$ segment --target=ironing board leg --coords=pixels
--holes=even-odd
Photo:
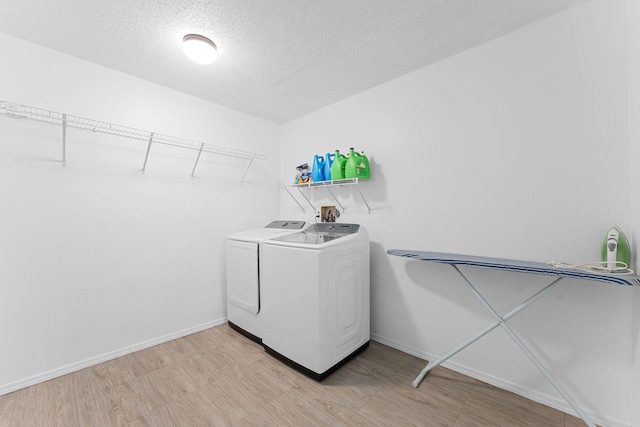
[[[588,427],[595,427],[595,425],[570,396],[566,392],[558,382],[553,377],[548,371],[526,346],[507,324],[476,289],[458,268],[457,266],[452,264],[452,266],[462,278],[472,292],[481,302],[503,328],[511,338],[549,381],[554,387],[576,412]]]
[[[436,360],[427,364],[412,383],[413,387],[417,387],[426,375],[429,372],[450,358],[487,334],[500,325],[501,321],[496,321],[454,349],[450,351]],[[500,319],[504,322],[511,318],[540,298],[554,286],[562,278],[559,277],[532,296],[523,302]]]

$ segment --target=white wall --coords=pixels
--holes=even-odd
[[[598,260],[600,246],[608,228],[615,223],[631,233],[628,173],[626,10],[624,2],[594,1],[282,125],[282,182],[291,183],[297,164],[311,161],[313,154],[354,147],[367,153],[372,161],[372,180],[360,187],[374,209],[369,215],[354,190],[340,189],[346,209],[340,221],[361,223],[368,228],[372,243],[372,331],[375,339],[432,360],[489,324],[492,320],[449,267],[386,256],[386,249],[399,248],[472,254],[538,261],[580,262]],[[509,322],[575,400],[598,422],[608,425],[630,425],[632,417],[632,335],[638,329],[631,325],[634,289],[566,279],[550,294]],[[448,366],[566,411],[572,410],[508,337],[499,329],[453,358]],[[464,269],[498,311],[504,313],[549,282],[549,278],[473,269]],[[308,220],[314,219],[309,208],[304,215],[285,192],[282,196],[281,216],[301,215]],[[321,188],[308,193],[317,204],[335,204]]]
[[[640,56],[640,3],[635,0],[626,1],[627,9],[628,45],[628,70],[629,94],[628,98],[629,106],[628,116],[629,126],[629,154],[630,176],[630,196],[633,239],[637,247],[640,237],[640,221],[636,220],[640,217],[640,200],[637,195],[640,187]],[[632,417],[634,426],[640,425],[640,289],[636,289],[633,303],[632,332],[633,370],[632,376],[633,392],[632,404],[633,410]],[[637,249],[635,255],[635,267],[637,271],[639,265]]]
[[[267,161],[255,160],[243,185],[239,183],[248,161],[203,154],[194,180],[189,179],[196,153],[153,146],[145,175],[141,173],[146,144],[68,130],[67,165],[61,167],[61,129],[0,117],[0,341],[0,394],[130,351],[223,322],[226,314],[224,237],[231,232],[261,226],[278,216],[279,179],[278,124],[262,120],[96,65],[0,34],[0,99],[161,133],[266,154]]]

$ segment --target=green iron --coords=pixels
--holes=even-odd
[[[629,243],[624,234],[618,226],[614,225],[608,232],[602,245],[601,255],[602,265],[611,270],[629,267],[631,260],[631,252]]]

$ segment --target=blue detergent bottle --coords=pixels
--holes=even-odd
[[[324,157],[315,154],[313,163],[312,172],[311,174],[313,182],[320,182],[325,180],[324,175],[325,160]]]
[[[329,181],[333,179],[332,177],[332,173],[331,169],[336,157],[336,155],[331,153],[327,153],[325,159],[326,159],[324,165],[323,172],[323,176],[325,180]]]

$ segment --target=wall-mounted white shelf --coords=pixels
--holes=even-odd
[[[192,150],[197,153],[191,173],[191,178],[193,178],[202,153],[208,153],[244,159],[249,161],[240,182],[243,182],[252,164],[255,159],[266,160],[265,155],[185,139],[161,134],[120,125],[113,124],[23,105],[17,103],[0,100],[0,116],[16,119],[25,119],[43,123],[61,126],[62,132],[62,163],[66,164],[66,142],[68,129],[74,129],[138,140],[146,142],[146,151],[142,168],[143,173],[146,169],[148,160],[152,145],[160,144]]]
[[[331,189],[333,187],[339,187],[349,185],[356,189],[360,195],[370,214],[371,209],[366,199],[358,187],[359,182],[362,182],[357,178],[349,178],[351,179],[334,180],[300,184],[295,184],[282,187],[298,205],[304,213],[305,209],[291,192],[290,189],[297,189],[300,194],[307,202],[314,212],[318,210],[311,202],[301,189],[305,188],[325,188],[335,201],[338,206],[344,211],[344,208]]]

